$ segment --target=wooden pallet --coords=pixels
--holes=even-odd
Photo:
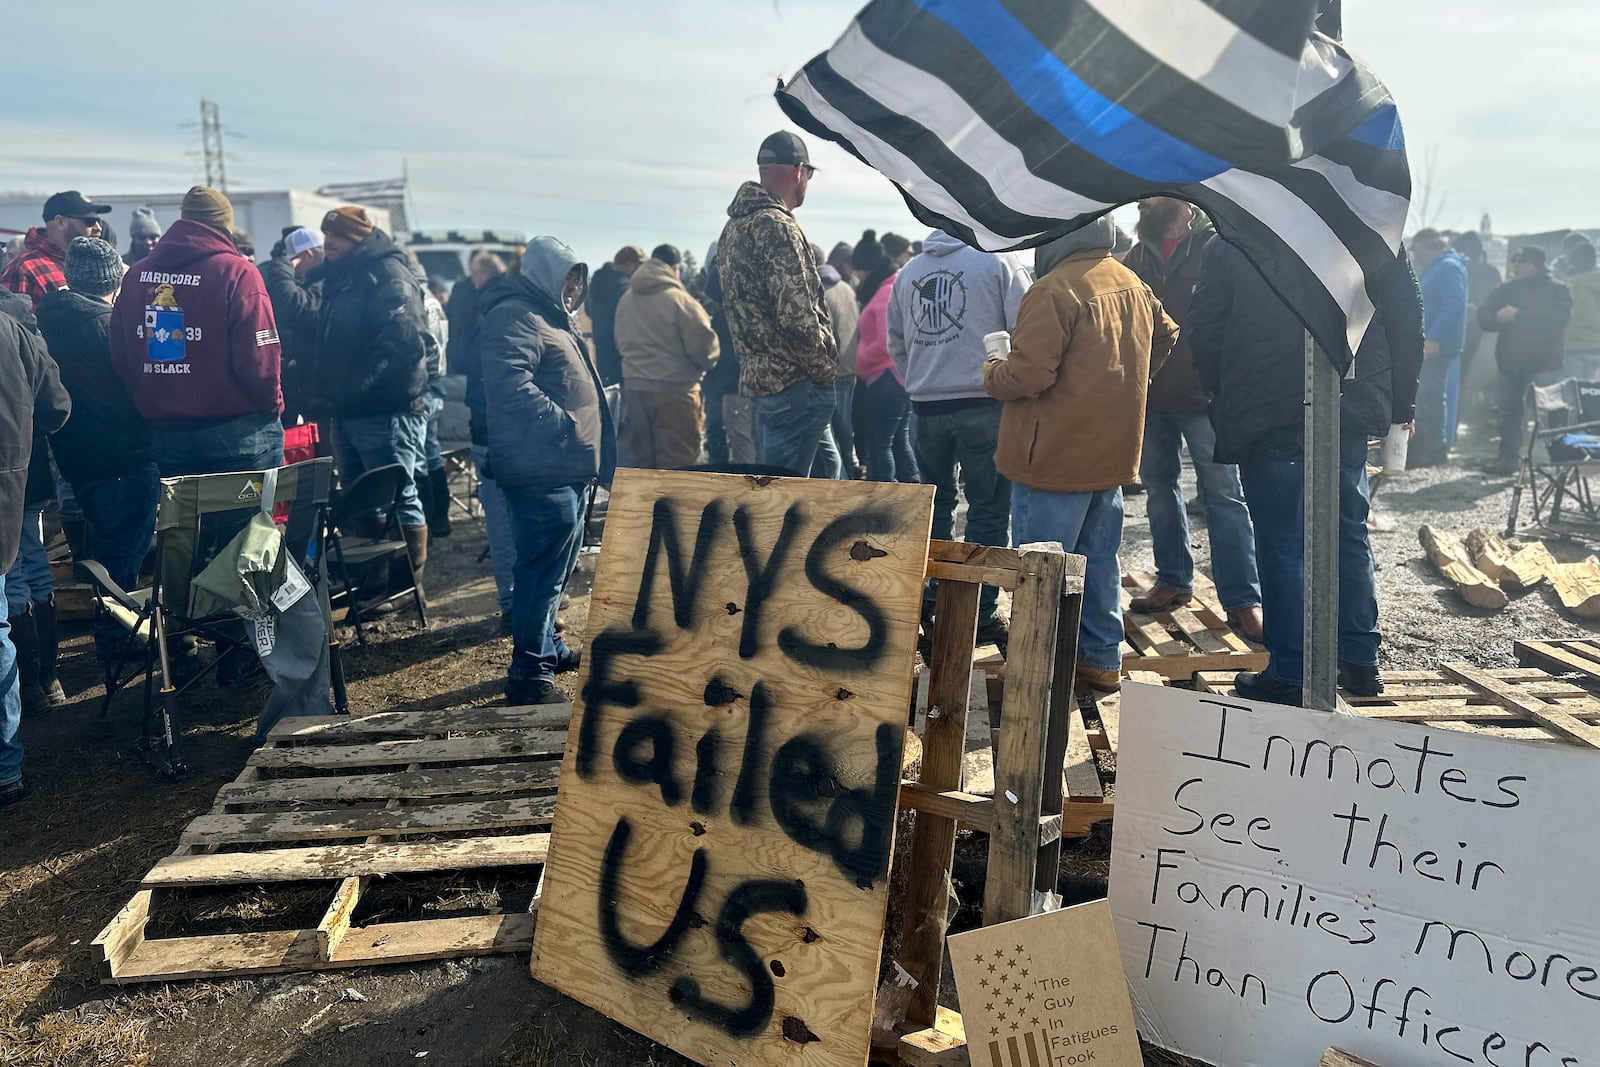
[[[1543,668],[1553,674],[1577,673],[1594,682],[1600,682],[1600,639],[1576,639],[1575,640],[1515,641],[1514,648],[1518,663],[1525,667]]]
[[[1371,718],[1421,723],[1440,729],[1484,733],[1517,740],[1570,743],[1600,747],[1600,699],[1572,682],[1560,680],[1537,668],[1484,670],[1464,663],[1444,663],[1438,670],[1383,672],[1384,694],[1371,698],[1343,696],[1356,714]],[[1196,678],[1199,691],[1235,696],[1231,673],[1206,671]]]
[[[1123,576],[1123,615],[1127,649],[1123,658],[1123,672],[1137,671],[1154,672],[1172,681],[1188,682],[1198,671],[1263,670],[1269,657],[1264,648],[1233,631],[1218,603],[1215,588],[1203,575],[1196,574],[1194,596],[1189,605],[1169,611],[1147,615],[1132,612],[1129,606],[1133,596],[1154,586],[1155,575],[1141,572]]]
[[[551,819],[570,706],[547,706],[283,719],[235,780],[220,791],[212,811],[188,824],[174,853],[155,865],[123,910],[96,936],[91,948],[106,984],[338,968],[531,950],[537,888],[530,911],[351,925],[370,880],[388,875],[519,869],[527,873],[545,860]],[[164,899],[205,886],[243,893],[326,882],[328,905],[316,927],[160,938],[146,937],[147,926]]]

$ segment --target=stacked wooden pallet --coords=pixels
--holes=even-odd
[[[1554,678],[1544,670],[1529,668],[1486,670],[1464,663],[1443,663],[1438,670],[1382,672],[1383,694],[1369,698],[1343,696],[1357,714],[1367,717],[1426,724],[1435,728],[1467,732],[1490,733],[1508,739],[1582,744],[1600,748],[1600,700],[1574,683]],[[1233,696],[1232,674],[1208,672],[1196,678],[1199,690]]]
[[[1218,603],[1215,587],[1202,575],[1197,574],[1192,599],[1187,605],[1168,611],[1146,615],[1133,612],[1130,607],[1132,597],[1155,586],[1154,574],[1138,573],[1123,576],[1123,615],[1127,649],[1123,657],[1123,672],[1141,671],[1157,673],[1172,681],[1187,682],[1199,671],[1260,670],[1266,666],[1267,654],[1262,647],[1233,631]]]
[[[1600,682],[1600,639],[1587,638],[1583,639],[1534,641],[1516,641],[1514,647],[1517,660],[1522,666],[1543,668],[1553,674],[1576,674],[1591,682]]]
[[[356,925],[363,895],[373,879],[394,875],[482,871],[489,879],[518,872],[533,880],[547,850],[550,825],[570,706],[289,718],[279,723],[236,780],[222,789],[211,812],[188,824],[177,850],[152,868],[130,901],[94,940],[93,951],[108,983],[309,970],[525,951],[532,946],[533,909]],[[322,893],[327,905],[315,926],[166,937],[147,937],[147,929],[174,897],[199,891],[240,896],[302,893],[308,887]]]

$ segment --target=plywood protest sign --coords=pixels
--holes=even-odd
[[[1600,752],[1291,708],[1146,686],[1124,687],[1111,896],[1118,936],[1143,1036],[1161,1046],[1228,1067],[1267,1067],[1316,1062],[1330,1045],[1390,1067],[1589,1067],[1600,1062],[1600,928],[1593,902],[1600,861],[1591,845],[1600,796]]]
[[[860,1065],[868,1055],[920,600],[931,519],[932,487],[623,470],[614,484],[592,603],[581,687],[565,755],[533,958],[534,977],[704,1064]]]
[[[1103,1067],[1142,1067],[1143,1060],[1108,903],[1099,901],[953,935],[948,940],[972,1067],[1074,1067],[1083,1063]]]

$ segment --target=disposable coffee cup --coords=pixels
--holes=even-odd
[[[1410,434],[1405,425],[1394,424],[1384,439],[1382,447],[1382,469],[1387,474],[1403,473],[1406,469],[1409,438]]]
[[[989,358],[1002,360],[1007,359],[1011,348],[1011,334],[1006,331],[998,331],[984,335],[983,342]]]

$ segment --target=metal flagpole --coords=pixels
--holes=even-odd
[[[1339,591],[1340,375],[1307,332],[1305,336],[1305,400],[1303,487],[1304,540],[1303,671],[1302,705],[1309,710],[1334,711],[1337,706],[1338,614]]]

